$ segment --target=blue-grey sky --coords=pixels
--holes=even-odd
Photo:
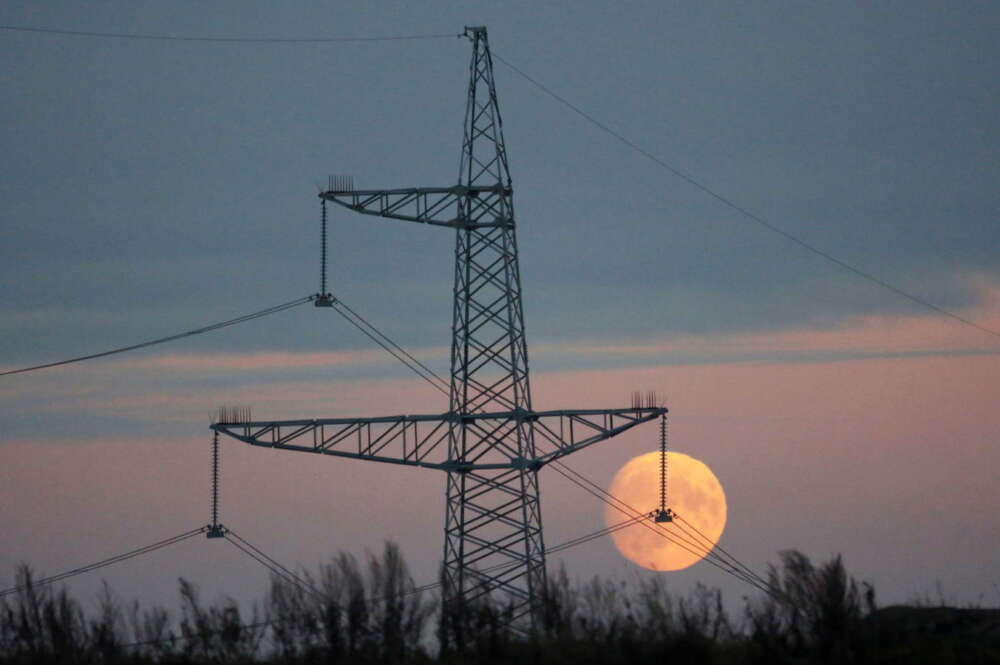
[[[0,7],[0,24],[85,31],[240,37],[362,37],[459,33],[466,24],[485,24],[495,52],[634,143],[786,231],[889,283],[968,318],[996,326],[1000,277],[999,7],[992,3],[885,2],[623,3],[237,3],[9,2]],[[456,181],[468,70],[469,42],[459,39],[308,44],[210,43],[91,38],[0,30],[0,147],[0,365],[11,368],[142,341],[277,304],[318,290],[318,185],[330,174],[351,174],[362,188],[450,185]],[[747,418],[723,440],[697,447],[698,435],[735,417],[712,413],[712,390],[689,390],[707,400],[675,413],[691,453],[707,461],[730,488],[732,546],[760,566],[781,547],[812,546],[814,555],[843,551],[894,598],[925,592],[934,578],[966,603],[1000,577],[995,563],[975,567],[997,546],[995,530],[972,548],[966,572],[952,574],[943,549],[900,569],[880,565],[894,548],[869,546],[829,508],[850,481],[832,480],[822,508],[798,506],[761,539],[761,486],[741,473],[753,459],[770,488],[784,478],[794,445],[778,455],[767,441],[795,439],[793,423],[810,415],[776,409],[752,432],[760,392],[823,384],[828,361],[858,362],[858,378],[882,375],[862,363],[932,357],[940,374],[896,373],[886,387],[933,381],[995,398],[997,385],[964,375],[968,366],[997,367],[996,338],[940,317],[819,258],[726,207],[603,132],[497,62],[496,78],[515,190],[527,326],[539,408],[562,404],[565,396],[542,391],[571,369],[635,373],[636,388],[670,390],[643,372],[656,368],[682,386],[701,370],[746,397]],[[7,496],[0,525],[19,539],[0,553],[0,577],[19,559],[37,560],[50,572],[85,562],[49,554],[57,542],[94,559],[169,534],[172,524],[201,523],[207,415],[222,402],[251,401],[257,412],[273,417],[443,409],[433,395],[399,388],[406,372],[371,352],[367,340],[327,311],[309,307],[121,359],[0,379],[0,454],[8,489],[61,482],[65,502],[24,505]],[[331,216],[331,290],[436,368],[443,371],[450,325],[453,236],[446,230],[355,216],[336,208]],[[394,536],[432,577],[443,479],[409,482],[434,510],[410,515],[414,501],[369,489],[400,470],[321,476],[313,462],[234,452],[271,498],[315,484],[332,504],[365,505],[367,521],[331,543],[315,520],[291,505],[267,505],[257,536],[285,528],[277,542],[306,543],[278,553],[311,566],[331,548],[371,546]],[[890,482],[895,455],[939,447],[975,468],[996,457],[997,419],[974,409],[931,444],[886,435],[884,414],[939,398],[885,393],[850,416],[880,432],[863,449],[880,451],[872,500],[887,506],[903,487],[935,478],[936,458]],[[556,542],[595,526],[576,511],[572,488],[547,478],[546,520]],[[606,482],[627,454],[587,452],[578,463]],[[153,500],[115,483],[162,467],[163,488]],[[580,576],[624,569],[610,550],[574,563]],[[842,427],[825,420],[805,430],[831,441],[815,478],[835,456]],[[84,450],[93,470],[42,470]],[[168,494],[185,477],[181,503],[201,512],[188,517]],[[902,508],[870,527],[879,532],[906,519]],[[736,382],[748,362],[763,369],[746,386]],[[653,432],[626,445],[636,455],[653,442]],[[136,580],[121,572],[122,592],[139,594]],[[980,515],[955,494],[955,513]],[[344,353],[311,363],[305,353]],[[251,486],[232,494],[253,505]],[[83,532],[108,534],[109,542],[86,540]],[[817,390],[814,406],[833,398]]]

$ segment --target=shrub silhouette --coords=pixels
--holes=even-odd
[[[871,637],[862,620],[874,610],[874,589],[867,583],[861,585],[847,574],[840,554],[820,566],[814,566],[807,556],[796,550],[780,551],[781,567],[769,566],[769,587],[776,590],[776,596],[767,596],[747,603],[746,613],[750,626],[750,635],[763,659],[769,662],[789,662],[795,658],[809,657],[812,662],[833,663],[863,662]]]
[[[745,599],[743,621],[736,625],[728,617],[720,591],[699,584],[685,596],[673,593],[665,576],[634,577],[624,582],[595,577],[583,583],[572,582],[562,566],[551,573],[542,595],[534,633],[525,620],[515,621],[510,600],[496,594],[446,605],[425,597],[416,587],[397,545],[388,542],[379,554],[366,553],[363,562],[343,552],[321,565],[315,575],[305,571],[289,576],[272,576],[265,600],[243,611],[231,598],[205,605],[193,583],[179,579],[180,607],[176,617],[161,607],[123,606],[106,585],[99,592],[95,612],[89,618],[66,590],[38,584],[28,565],[16,569],[17,592],[0,598],[0,665],[47,663],[119,665],[342,663],[406,665],[430,662],[535,665],[735,663],[997,663],[1000,657],[1000,610],[897,606],[877,611],[873,587],[849,576],[840,555],[818,565],[796,550],[783,551],[767,573],[772,594]]]

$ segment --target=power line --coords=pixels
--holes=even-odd
[[[546,548],[546,554],[554,554],[604,536],[612,534],[629,527],[641,520],[646,519],[646,515],[640,515],[622,521],[616,524],[576,538],[551,548]]]
[[[81,574],[89,572],[173,545],[205,532],[208,527],[200,527],[154,543],[87,565],[48,577],[33,581],[28,585],[17,586],[0,591],[0,598],[23,591],[30,587],[45,586]]]
[[[349,314],[384,340],[435,380],[446,389],[446,395],[450,387],[448,382],[388,337],[346,304],[338,299],[334,299],[334,308],[339,310],[339,307],[343,307]]]
[[[785,230],[724,195],[719,193],[697,179],[647,150],[557,93],[510,62],[494,52],[493,57],[525,80],[599,129],[662,168],[726,206],[770,231],[779,235],[808,251],[870,282],[923,307],[993,336],[1000,337],[1000,332],[975,322],[894,285],[813,245],[790,232]]]
[[[231,529],[227,529],[225,537],[232,544],[279,576],[313,594],[321,595],[318,591],[299,576],[276,560],[265,553]],[[231,536],[237,540],[232,540]]]
[[[229,541],[235,546],[280,578],[297,586],[323,600],[330,600],[326,595],[312,587],[284,566],[242,538],[233,534],[249,547],[245,548],[235,541]],[[615,532],[633,525],[646,516],[638,516],[578,537],[547,549],[545,554],[554,554],[585,543],[602,536]],[[224,628],[219,631],[200,633],[196,636],[173,636],[156,640],[141,641],[124,644],[122,648],[134,648],[209,636],[220,633]],[[441,587],[442,582],[434,582],[418,586],[414,586],[398,593],[393,597],[400,598]],[[282,622],[282,619],[270,619],[240,626],[244,629],[267,627]],[[484,570],[496,570],[512,566],[509,562],[490,567]],[[386,600],[386,596],[371,596],[367,600],[374,603]]]
[[[770,583],[761,576],[747,566],[717,543],[708,538],[704,533],[687,520],[681,515],[674,513],[675,524],[683,530],[691,530],[706,543],[710,545],[722,555],[729,558],[734,564],[738,566],[748,574],[753,576],[763,583]]]
[[[7,25],[0,25],[0,30],[68,36],[133,40],[183,42],[224,43],[261,43],[284,44],[335,43],[430,40],[435,39],[463,37],[454,33],[376,36],[348,37],[321,37],[299,38],[255,37],[199,36],[141,33],[128,33],[89,31]]]
[[[553,554],[582,544],[639,523],[678,546],[770,595],[775,595],[763,579],[726,551],[735,564],[719,557],[721,564],[711,558],[714,550],[700,551],[696,543],[676,540],[662,530],[645,523],[646,516],[556,459],[556,471],[589,493],[631,516],[622,522],[576,538],[545,551]],[[341,315],[367,335],[380,346],[441,391],[445,380],[416,359],[351,308],[344,304],[345,311],[337,310]],[[313,594],[323,595],[293,572],[230,529],[226,533],[226,539],[238,549],[279,577]],[[205,532],[205,526],[126,553],[34,582],[37,586],[46,585],[154,551]],[[266,315],[313,300],[314,295],[255,313],[186,333],[104,353],[37,367],[37,369],[124,351],[218,328]],[[437,582],[410,589],[400,595],[406,595],[432,589],[441,585]],[[131,643],[126,647],[144,646],[172,640],[176,637],[159,641]],[[24,587],[15,587],[0,592],[0,597],[21,591]],[[253,627],[268,625],[273,622],[254,623]],[[501,564],[490,569],[499,569],[509,564]],[[703,539],[709,540],[698,531]],[[11,373],[33,369],[28,368]],[[580,478],[574,479],[570,473]]]
[[[298,587],[322,600],[328,600],[324,594],[294,572],[230,529],[226,530],[226,538],[229,542],[281,579]],[[404,597],[440,586],[440,582],[427,584],[419,587],[413,587],[399,593],[398,597]],[[385,597],[373,597],[368,600],[372,602],[380,602]],[[229,539],[230,534],[237,540]]]
[[[677,534],[668,534],[665,529],[643,522],[644,526],[693,555],[700,557],[743,580],[760,588],[759,584],[766,584],[765,580],[746,566],[741,564],[743,571],[714,552],[714,547],[708,547],[693,541],[689,536],[681,537]],[[621,499],[613,495],[600,486],[566,465],[560,461],[556,461],[556,471],[575,484],[612,507],[627,515],[644,515],[641,512]],[[567,474],[578,477],[576,479]],[[721,564],[717,563],[715,559],[719,560]]]
[[[0,373],[1,376],[51,367],[109,355],[119,353],[169,341],[191,335],[198,334],[273,313],[313,300],[314,295],[306,298],[250,315],[222,323],[156,340],[118,349],[43,365]],[[70,34],[83,36],[127,38],[136,39],[157,39],[177,41],[225,41],[242,42],[246,41],[257,42],[300,42],[323,41],[381,41],[387,39],[438,38],[445,35],[384,38],[302,39],[288,40],[284,39],[226,38],[205,38],[162,35],[147,35],[112,33],[94,33],[33,29],[26,29],[37,32],[54,32],[60,34]],[[350,318],[343,312],[339,312],[384,349],[399,359],[433,385],[441,389],[440,384],[445,384],[444,380],[404,350],[345,305],[346,310],[364,325],[360,325]],[[245,540],[234,534],[237,540],[229,540],[239,549],[267,567],[275,574],[284,575],[285,579],[297,580],[301,582],[294,574]],[[723,202],[764,224],[773,230],[778,232],[797,242],[807,248],[856,272],[863,277],[873,278],[832,257],[827,255],[781,230],[770,226],[765,221],[755,217],[751,213],[700,185],[696,181],[686,178],[691,182]],[[583,537],[577,541],[581,543],[588,540],[611,532],[612,528],[610,527],[591,537]],[[622,528],[642,519],[643,515],[636,515],[632,519],[612,529]],[[917,299],[884,283],[882,285],[895,290],[899,293],[912,299]],[[641,151],[641,149],[620,136],[611,132],[634,148]],[[726,572],[740,576],[740,570],[735,568]],[[967,323],[969,322],[938,308],[934,308],[944,313],[955,317]],[[663,162],[657,162],[666,168],[674,170]],[[608,494],[609,497],[628,507],[627,505]],[[753,579],[744,577],[749,583],[754,584]],[[606,131],[612,131],[598,123]],[[653,528],[644,522],[642,526]],[[145,551],[129,555],[137,556]],[[768,589],[757,586],[768,593]],[[922,303],[933,308],[934,306],[927,303]],[[647,153],[643,153],[651,158],[656,159]],[[665,537],[670,538],[664,533],[660,533]],[[713,553],[710,548],[707,553]],[[177,541],[173,539],[170,544]],[[719,566],[718,562],[712,564]],[[500,59],[505,64],[510,64]],[[590,117],[583,113],[584,117]],[[659,532],[658,528],[653,531]],[[684,175],[674,171],[679,175]],[[432,379],[437,379],[437,383]]]
[[[763,592],[773,596],[773,591],[731,564],[714,556],[712,552],[689,542],[685,542],[673,535],[642,520],[639,524],[678,547],[739,579]],[[595,491],[572,477],[559,468],[554,468],[555,471],[600,500],[629,516],[646,516],[623,501],[599,488],[599,492]],[[571,470],[560,464],[567,472]]]
[[[450,386],[448,382],[413,356],[403,348],[348,306],[337,297],[333,297],[330,307],[342,317],[380,347],[401,362],[437,390],[446,396],[450,396]]]
[[[321,594],[311,587],[300,581],[298,577],[288,571],[284,567],[279,564],[272,564],[273,559],[271,559],[262,553],[259,554],[253,550],[237,541],[227,538],[225,539],[235,547],[259,563],[270,571],[275,576],[293,585],[298,586],[308,592],[322,598]]]
[[[679,534],[669,534],[663,529],[643,522],[644,526],[689,553],[705,560],[720,569],[770,595],[776,596],[767,581],[728,552],[724,556],[716,552],[714,547],[706,547],[693,536],[683,532]],[[443,378],[424,365],[353,310],[343,305],[351,314],[363,323],[365,327],[355,321],[345,312],[338,311],[343,317],[361,330],[371,339],[440,391],[448,394],[442,386],[448,385]],[[569,480],[597,498],[637,521],[645,515],[558,460],[554,460],[555,470]],[[583,542],[611,532],[607,531],[584,538]],[[403,355],[419,364],[420,368],[404,359]],[[502,564],[489,570],[506,566]],[[385,339],[385,344],[377,338]],[[388,344],[399,351],[394,351]],[[334,297],[334,305],[338,302]],[[702,535],[703,540],[709,540]]]
[[[676,534],[672,536],[696,549],[704,550],[706,556],[715,556],[726,566],[743,572],[743,577],[750,577],[762,584],[769,584],[766,580],[732,555],[727,552],[724,553],[731,558],[732,562],[728,561],[715,551],[723,549],[701,533],[697,531],[701,538],[707,545],[697,542],[694,537],[685,533],[683,539]],[[638,510],[624,501],[608,492],[601,486],[561,462],[555,462],[564,470],[576,477],[583,483],[590,486],[593,491],[582,485],[579,485],[609,505],[626,514],[641,514]],[[644,525],[670,540],[664,528],[658,526],[654,527],[644,523]],[[693,525],[685,520],[683,521],[693,529]],[[690,553],[697,554],[688,548],[684,548]],[[574,483],[574,480],[563,474]]]
[[[246,548],[231,539],[232,544],[280,578],[297,586],[321,599],[330,600],[321,592],[310,586],[286,567],[267,555],[244,539],[233,533],[240,541],[247,544]],[[653,528],[644,522],[646,515],[638,514],[621,522],[578,537],[546,549],[546,554],[554,554],[629,527],[641,522],[648,528]],[[182,635],[153,640],[135,642],[124,644],[122,648],[135,648],[160,644],[170,642],[181,641],[218,634],[221,630],[188,636]],[[441,582],[434,582],[419,586],[414,586],[393,596],[399,598],[435,589],[441,586]],[[282,619],[269,619],[249,624],[240,625],[244,629],[268,627],[282,622]],[[778,596],[774,591],[754,585],[758,589],[781,600],[785,600],[783,596]],[[485,570],[496,570],[511,566],[510,562],[489,567]],[[382,602],[386,596],[373,596],[366,599],[372,602]]]
[[[323,593],[310,586],[287,568],[234,532],[230,531],[240,542],[229,540],[232,544],[280,578],[311,593],[322,599],[327,599]],[[621,522],[578,537],[545,550],[547,554],[554,554],[629,527],[645,519],[645,515],[639,514]],[[124,644],[122,648],[135,648],[191,639],[197,636],[180,636]],[[441,581],[413,587],[398,593],[396,597],[403,597],[434,589],[441,586]],[[270,619],[240,626],[245,629],[267,627],[281,622],[281,619]],[[367,600],[374,602],[385,600],[385,596],[373,596]],[[491,567],[487,570],[500,569],[511,565],[506,563]],[[196,637],[204,637],[219,633],[221,630],[210,633],[201,633]],[[204,527],[191,534],[203,532]],[[771,592],[762,589],[766,594]]]
[[[716,567],[773,596],[774,592],[770,590],[768,582],[726,551],[732,562],[716,552],[712,547],[706,548],[691,536],[684,534],[669,534],[664,530],[642,522],[644,526],[693,555],[704,559]],[[391,340],[353,310],[346,308],[373,332],[369,332],[343,312],[338,312],[375,342],[440,391],[447,392],[440,386],[447,385],[444,379],[429,368],[421,364],[400,346]],[[645,515],[558,460],[554,460],[556,471],[589,493],[636,520]],[[422,371],[403,358],[401,353],[421,365]],[[390,344],[402,353],[395,352],[386,345]],[[386,339],[386,344],[378,340],[376,336]],[[600,533],[588,539],[606,534]],[[569,475],[577,476],[579,480]]]
[[[132,345],[92,354],[34,366],[0,372],[0,376],[4,376],[28,372],[70,364],[140,349],[216,330],[273,314],[292,308],[313,300],[316,296],[308,296],[256,312],[225,321],[188,331]]]
[[[333,303],[341,305],[344,309],[336,308],[339,314],[355,326],[381,347],[395,357],[441,392],[448,393],[442,386],[448,385],[443,378],[418,360],[347,305],[335,299]],[[315,296],[309,296],[251,314],[183,333],[109,351],[43,365],[0,373],[1,376],[72,363],[145,347],[225,327],[282,311],[315,299]],[[609,499],[627,507],[633,513],[632,518],[623,523],[580,538],[579,544],[610,533],[638,521],[642,514],[607,492],[599,486],[557,460],[556,464],[592,486],[608,498],[604,498],[559,469],[555,469],[562,475],[595,496],[614,506]],[[149,552],[185,539],[205,530],[203,528],[100,562],[39,581],[38,584],[47,584]],[[232,534],[239,542],[226,538],[235,546],[280,576],[297,584],[305,585],[299,577],[231,530],[226,535]],[[740,567],[722,559],[727,566],[739,572],[745,571],[758,579],[763,579],[726,552]],[[674,541],[679,546],[698,557],[712,554],[712,548],[705,553],[696,552],[686,545],[697,547],[696,543],[686,541],[687,545]],[[578,543],[571,541],[552,552],[570,547]],[[0,592],[0,597],[20,589],[16,588]],[[666,534],[654,529],[658,533],[670,539]]]

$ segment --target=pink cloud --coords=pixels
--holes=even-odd
[[[671,447],[705,461],[719,477],[731,501],[725,545],[758,567],[782,547],[796,546],[817,557],[842,550],[859,576],[874,579],[881,588],[893,569],[885,564],[904,550],[927,575],[902,579],[894,586],[896,596],[922,590],[920,579],[941,577],[950,588],[975,589],[976,578],[964,586],[959,572],[993,564],[1000,524],[993,508],[1000,500],[995,474],[1000,458],[995,442],[1000,429],[1000,412],[995,408],[1000,356],[943,355],[792,363],[741,362],[537,373],[532,377],[535,409],[625,407],[632,390],[659,390],[671,412]],[[5,519],[8,530],[35,533],[40,515],[55,533],[80,521],[84,507],[92,515],[124,505],[137,514],[175,514],[179,495],[186,515],[202,516],[206,477],[203,472],[210,410],[221,403],[249,405],[260,419],[432,412],[444,411],[446,399],[415,378],[334,383],[296,381],[237,384],[228,389],[202,387],[165,393],[155,390],[119,395],[112,407],[128,413],[170,411],[172,420],[187,422],[178,440],[111,439],[102,442],[58,441],[59,451],[28,442],[0,448],[0,475],[6,474],[5,500],[18,508]],[[403,549],[438,554],[440,515],[395,517],[407,483],[427,489],[418,512],[440,505],[441,478],[407,470],[276,453],[226,443],[227,519],[239,526],[260,515],[250,507],[274,505],[273,529],[289,522],[302,529],[316,519],[289,520],[282,512],[329,502],[323,529],[371,539],[419,525]],[[657,428],[649,425],[575,455],[567,462],[590,479],[603,484],[630,457],[656,448]],[[545,471],[546,527],[573,537],[602,509],[599,503]],[[132,514],[116,513],[94,529],[109,532],[136,521]],[[958,528],[975,542],[959,549],[940,535],[941,530]],[[32,561],[45,556],[46,547],[18,553]],[[58,489],[51,499],[35,499],[38,487]],[[318,561],[328,544],[320,543],[304,558]],[[289,503],[289,493],[302,493],[298,503]],[[156,529],[168,533],[174,527],[164,523]]]
[[[952,318],[930,312],[926,314],[904,315],[874,315],[855,318],[831,329],[788,329],[765,333],[726,333],[672,336],[669,340],[635,344],[586,344],[548,345],[544,349],[583,354],[717,354],[845,352],[875,354],[958,352],[1000,353],[1000,345],[995,337]],[[1000,287],[980,286],[981,304],[972,312],[962,312],[961,316],[986,328],[1000,331]]]
[[[169,353],[146,358],[130,359],[118,361],[121,367],[127,369],[144,369],[183,371],[216,370],[270,370],[372,364],[384,362],[388,357],[384,351],[377,349],[372,350],[333,352],[295,352],[275,351],[240,353]]]
[[[287,381],[239,384],[223,388],[193,385],[187,388],[165,390],[151,385],[144,389],[133,386],[130,391],[112,395],[94,395],[60,402],[52,409],[89,412],[98,411],[113,416],[176,422],[208,422],[219,406],[251,406],[254,419],[288,419],[361,415],[384,415],[419,412],[445,412],[448,407],[447,397],[416,377],[412,379],[375,379],[352,381]]]

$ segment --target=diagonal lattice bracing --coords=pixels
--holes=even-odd
[[[666,409],[655,407],[617,408],[537,412],[533,411],[474,412],[463,415],[453,413],[277,421],[220,422],[212,425],[212,429],[249,444],[257,446],[450,471],[459,468],[469,471],[487,468],[540,468],[554,460],[613,437],[660,416]],[[467,451],[466,459],[460,463],[449,454],[453,426],[460,419],[473,434],[474,445]],[[534,457],[506,455],[517,450],[511,443],[517,441],[516,428],[531,422],[536,448]]]

